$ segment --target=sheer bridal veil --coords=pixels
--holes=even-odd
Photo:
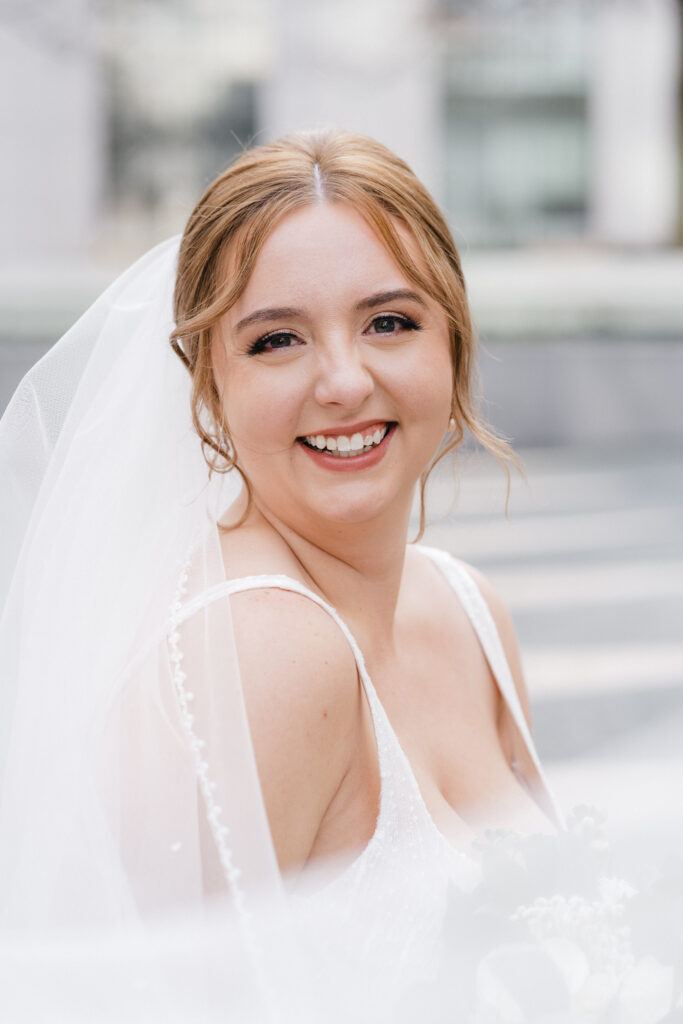
[[[169,344],[178,238],[156,247],[122,275],[24,378],[0,424],[0,475],[2,494],[0,667],[0,940],[16,952],[17,937],[81,934],[90,929],[134,928],[176,912],[204,914],[212,904],[228,904],[248,970],[261,970],[265,953],[250,904],[257,891],[271,909],[282,904],[281,882],[266,819],[242,698],[228,598],[207,602],[201,597],[225,576],[215,523],[240,490],[237,473],[209,476],[190,414],[190,378]]]

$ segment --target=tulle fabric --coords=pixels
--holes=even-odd
[[[114,283],[22,382],[0,424],[0,476],[2,492],[0,667],[0,933],[6,948],[55,951],[95,931],[121,953],[132,935],[175,915],[196,922],[216,906],[222,906],[252,971],[262,974],[267,951],[251,901],[266,901],[276,918],[285,902],[264,808],[244,709],[228,599],[180,618],[179,608],[225,577],[216,523],[240,490],[236,474],[209,476],[191,420],[189,376],[169,345],[178,239],[155,248]]]

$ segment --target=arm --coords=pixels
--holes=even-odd
[[[346,640],[327,613],[308,599],[294,593],[273,589],[240,593],[232,599],[232,612],[243,688],[258,769],[273,840],[280,866],[284,871],[304,864],[308,857],[325,814],[350,765],[357,730],[360,695],[355,660]]]

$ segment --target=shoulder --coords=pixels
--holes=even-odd
[[[289,696],[293,697],[302,687],[303,680],[321,671],[319,687],[303,689],[302,698],[315,702],[323,688],[335,685],[339,677],[346,679],[350,671],[355,675],[355,659],[349,643],[340,627],[327,610],[305,595],[278,587],[266,587],[237,592],[231,599],[233,626],[243,673],[252,666],[278,668],[278,678],[290,680]]]
[[[330,614],[304,595],[272,588],[237,593],[231,600],[232,616],[244,696],[263,793],[277,855],[283,870],[306,862],[324,815],[349,768],[357,728],[360,697],[355,659],[345,636]]]
[[[499,591],[482,571],[468,563],[454,559],[455,564],[475,583],[477,589],[482,596],[491,614],[504,647],[517,649],[517,641],[513,621],[506,603]]]
[[[425,558],[439,566],[453,588],[462,592],[463,587],[458,584],[462,582],[466,583],[465,592],[472,588],[472,584],[483,598],[493,619],[504,647],[517,651],[517,643],[513,622],[506,604],[501,595],[485,574],[473,566],[457,558],[445,550],[422,547],[418,549]]]
[[[458,561],[457,563],[471,578],[484,598],[496,627],[527,722],[530,722],[530,711],[528,694],[524,677],[520,651],[513,619],[503,598],[485,574],[467,563]]]
[[[232,618],[245,694],[250,698],[256,712],[261,694],[269,700],[272,709],[274,701],[284,702],[296,714],[315,714],[323,703],[343,704],[353,694],[356,675],[355,658],[343,631],[328,610],[306,595],[279,587],[264,586],[237,592],[231,598]],[[308,581],[293,553],[278,532],[258,514],[253,514],[242,526],[221,532],[220,538],[226,577],[234,580],[243,577],[282,575],[309,589]]]
[[[356,678],[355,659],[347,638],[329,611],[310,597],[293,590],[268,585],[236,592],[231,598],[232,620],[245,693],[250,699],[255,713],[261,697],[267,698],[272,709],[276,701],[286,702],[283,714],[289,709],[296,715],[316,714],[322,705],[331,701],[333,706],[343,705],[355,688],[348,683]],[[223,532],[220,537],[227,578],[235,580],[243,577],[284,575],[295,583],[310,589],[299,564],[283,538],[265,521],[252,519],[239,528]],[[329,717],[332,708],[325,707]]]
[[[456,575],[474,585],[486,604],[501,642],[506,659],[527,721],[530,717],[528,694],[525,683],[518,641],[512,617],[505,601],[497,589],[483,572],[468,563],[456,558],[447,552],[437,549],[429,549],[429,556],[444,567],[450,567]]]

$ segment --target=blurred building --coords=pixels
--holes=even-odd
[[[327,0],[53,0],[5,0],[0,7],[0,121],[6,158],[0,165],[0,193],[5,229],[0,237],[0,264],[48,253],[78,254],[125,241],[133,248],[178,227],[201,189],[243,145],[293,129],[332,123],[377,135],[405,156],[443,201],[461,238],[472,247],[589,240],[635,246],[666,246],[681,241],[681,171],[680,0]]]
[[[582,239],[636,246],[668,245],[680,239],[680,7],[676,0],[596,0],[521,5],[516,17],[509,17],[512,4],[498,3],[489,17],[472,16],[477,4],[442,3],[447,197],[456,223],[471,244],[515,244]]]
[[[0,7],[0,135],[2,150],[0,165],[0,266],[56,260],[89,252],[100,216],[103,182],[107,179],[106,96],[102,88],[102,59],[95,47],[87,0],[58,0],[50,5],[2,0]]]

